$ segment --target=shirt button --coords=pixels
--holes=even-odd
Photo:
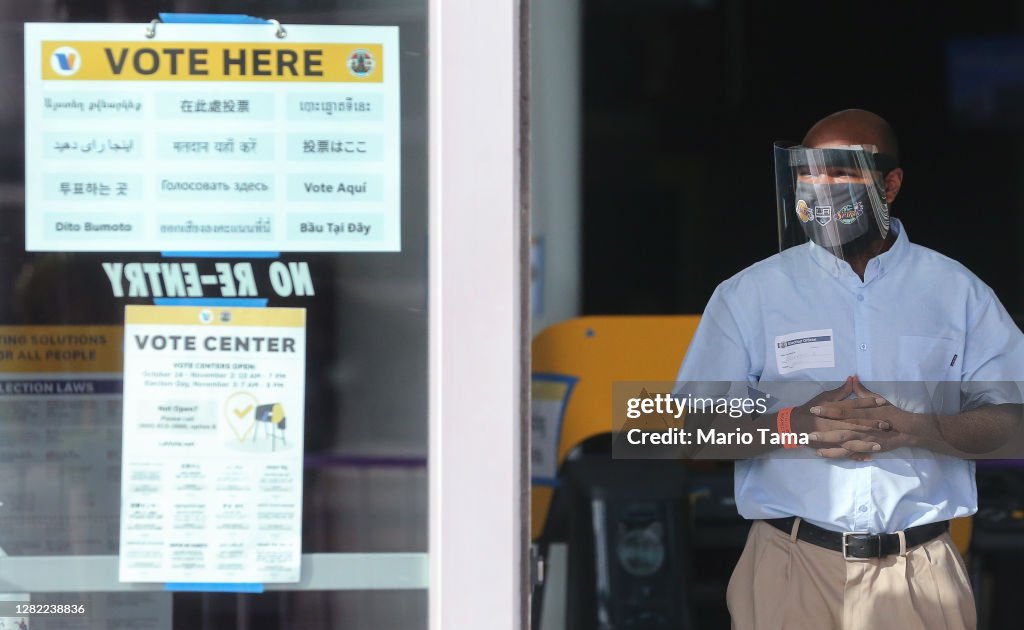
[[[861,294],[857,294],[857,299],[859,302],[863,302],[864,298],[865,297]]]
[[[863,343],[862,342],[859,346],[859,349],[862,351],[866,351],[867,347],[867,344]]]
[[[866,512],[868,508],[867,507],[866,505],[863,505],[858,508],[858,511],[862,513]]]

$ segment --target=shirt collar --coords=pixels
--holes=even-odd
[[[898,219],[892,218],[890,224],[890,229],[896,236],[896,240],[888,250],[874,257],[869,261],[865,270],[863,284],[847,262],[836,257],[827,249],[817,245],[813,241],[809,242],[809,250],[810,256],[821,268],[834,277],[849,277],[859,285],[865,285],[884,274],[887,269],[896,267],[907,254],[910,243],[902,223]]]

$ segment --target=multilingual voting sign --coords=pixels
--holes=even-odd
[[[143,24],[35,24],[25,24],[26,244],[27,251],[400,251],[400,121],[398,27],[288,26],[283,34],[273,25],[157,24],[152,38]]]

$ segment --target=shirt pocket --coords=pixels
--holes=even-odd
[[[940,337],[906,335],[898,338],[895,392],[897,400],[890,401],[904,409],[917,412],[950,413],[958,411],[960,407],[960,368],[963,357],[962,343],[956,339]]]
[[[898,379],[909,381],[943,381],[954,380],[959,381],[960,363],[963,357],[960,341],[950,338],[906,335],[898,338],[897,366],[895,371]]]

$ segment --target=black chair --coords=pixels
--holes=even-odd
[[[570,630],[689,630],[693,628],[690,601],[689,496],[687,472],[677,460],[612,460],[609,434],[588,439],[562,466],[559,477],[561,483],[555,492],[544,533],[538,541],[542,555],[552,542],[567,542],[568,556],[565,629]],[[538,592],[534,599],[534,628],[538,628],[544,593]]]

